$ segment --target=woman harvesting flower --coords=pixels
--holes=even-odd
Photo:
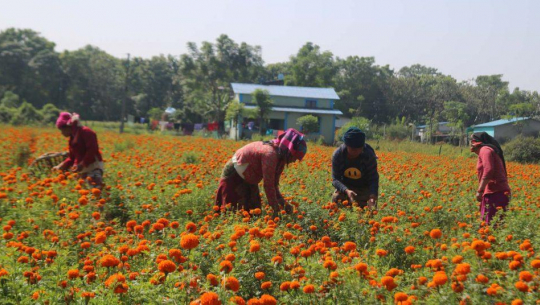
[[[482,220],[489,224],[495,215],[498,209],[506,210],[509,203],[511,190],[508,184],[506,166],[503,152],[501,147],[495,139],[485,132],[478,132],[471,135],[471,151],[478,155],[477,168],[479,184],[476,195],[477,202],[481,202],[480,209]]]
[[[258,184],[262,179],[268,202],[274,212],[274,217],[284,207],[288,212],[290,207],[286,205],[284,199],[279,190],[279,180],[286,164],[302,160],[307,150],[303,134],[291,128],[270,142],[253,142],[239,149],[230,161],[225,165],[216,195],[216,205],[221,207],[231,203],[234,208],[248,210],[261,208],[261,201]]]
[[[53,168],[53,170],[60,170],[64,171],[71,167],[71,170],[80,174],[83,179],[90,178],[92,187],[98,188],[102,188],[103,164],[103,160],[99,148],[96,133],[89,128],[84,126],[80,126],[79,115],[75,113],[71,114],[67,112],[61,112],[56,122],[56,127],[61,131],[62,135],[69,138],[69,153],[68,158],[58,165]]]

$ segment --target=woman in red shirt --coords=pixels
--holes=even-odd
[[[89,178],[89,183],[91,187],[102,188],[103,184],[102,178],[103,174],[103,160],[99,148],[96,133],[89,128],[84,126],[80,126],[79,121],[79,115],[75,113],[71,114],[67,112],[62,112],[56,122],[56,127],[61,131],[62,135],[69,138],[69,153],[68,158],[52,169],[64,171],[69,169],[80,174],[83,179]]]
[[[291,128],[270,142],[253,142],[239,149],[234,155],[232,159],[228,161],[223,170],[216,197],[216,206],[225,207],[230,203],[233,209],[243,209],[247,211],[261,207],[261,201],[258,183],[262,180],[268,202],[276,216],[283,207],[288,213],[292,210],[286,203],[279,189],[279,180],[286,164],[302,160],[307,150],[303,134]]]
[[[503,152],[501,147],[495,139],[485,132],[478,132],[471,135],[471,151],[478,155],[477,168],[479,184],[476,195],[476,199],[481,203],[480,209],[482,220],[489,224],[499,209],[506,211],[509,203],[511,190],[508,184],[506,166]]]

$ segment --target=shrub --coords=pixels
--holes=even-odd
[[[297,119],[297,123],[300,127],[301,125],[302,130],[305,134],[309,134],[309,133],[318,131],[319,129],[319,122],[318,118],[312,115],[306,115]]]
[[[3,123],[9,123],[13,117],[14,111],[13,109],[0,105],[0,122]]]
[[[406,139],[410,137],[410,133],[409,129],[406,125],[398,124],[391,124],[386,127],[386,137],[387,139],[396,140],[401,140]]]
[[[370,139],[373,138],[373,133],[371,127],[371,122],[369,119],[362,117],[353,117],[350,122],[349,122],[345,124],[338,130],[336,139],[337,141],[341,141],[344,133],[351,127],[356,127],[360,129],[366,134],[366,138]]]
[[[11,120],[11,124],[16,125],[23,125],[34,124],[38,122],[41,122],[43,118],[40,112],[31,104],[27,102],[23,102],[21,106],[17,109],[14,115]]]
[[[43,118],[43,123],[48,125],[49,124],[54,124],[56,121],[60,113],[60,110],[54,105],[50,103],[45,104],[41,110],[41,114]]]
[[[540,139],[531,137],[525,137],[520,135],[509,142],[505,145],[504,150],[505,158],[510,161],[513,161],[523,163],[536,163],[540,162]]]
[[[1,99],[0,104],[6,107],[11,108],[16,108],[20,106],[21,105],[21,101],[18,95],[10,91],[6,91],[4,94],[3,98]]]
[[[182,156],[182,163],[189,164],[194,164],[198,163],[199,159],[199,155],[196,153],[192,151],[186,151]]]

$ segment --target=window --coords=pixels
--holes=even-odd
[[[306,100],[305,103],[305,107],[308,108],[317,108],[317,101],[315,100]]]

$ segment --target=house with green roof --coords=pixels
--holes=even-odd
[[[538,136],[540,132],[540,121],[536,119],[525,117],[515,117],[517,118],[495,120],[490,122],[475,125],[468,129],[469,133],[481,132],[485,132],[494,137],[497,141],[504,142],[510,140],[518,135],[533,136]]]
[[[319,131],[309,134],[312,136],[322,136],[325,143],[330,144],[334,143],[336,120],[343,114],[340,110],[334,109],[335,102],[339,100],[339,97],[333,88],[300,87],[292,86],[270,85],[238,83],[232,83],[231,86],[234,93],[235,97],[239,102],[244,104],[246,109],[255,109],[256,106],[252,98],[252,94],[255,90],[260,89],[267,90],[273,102],[272,111],[268,118],[267,128],[275,130],[284,130],[290,128],[294,128],[301,131],[301,127],[297,125],[297,119],[305,115],[311,114],[319,119]],[[241,138],[243,131],[240,123],[239,125],[231,128],[231,139],[237,131]]]

